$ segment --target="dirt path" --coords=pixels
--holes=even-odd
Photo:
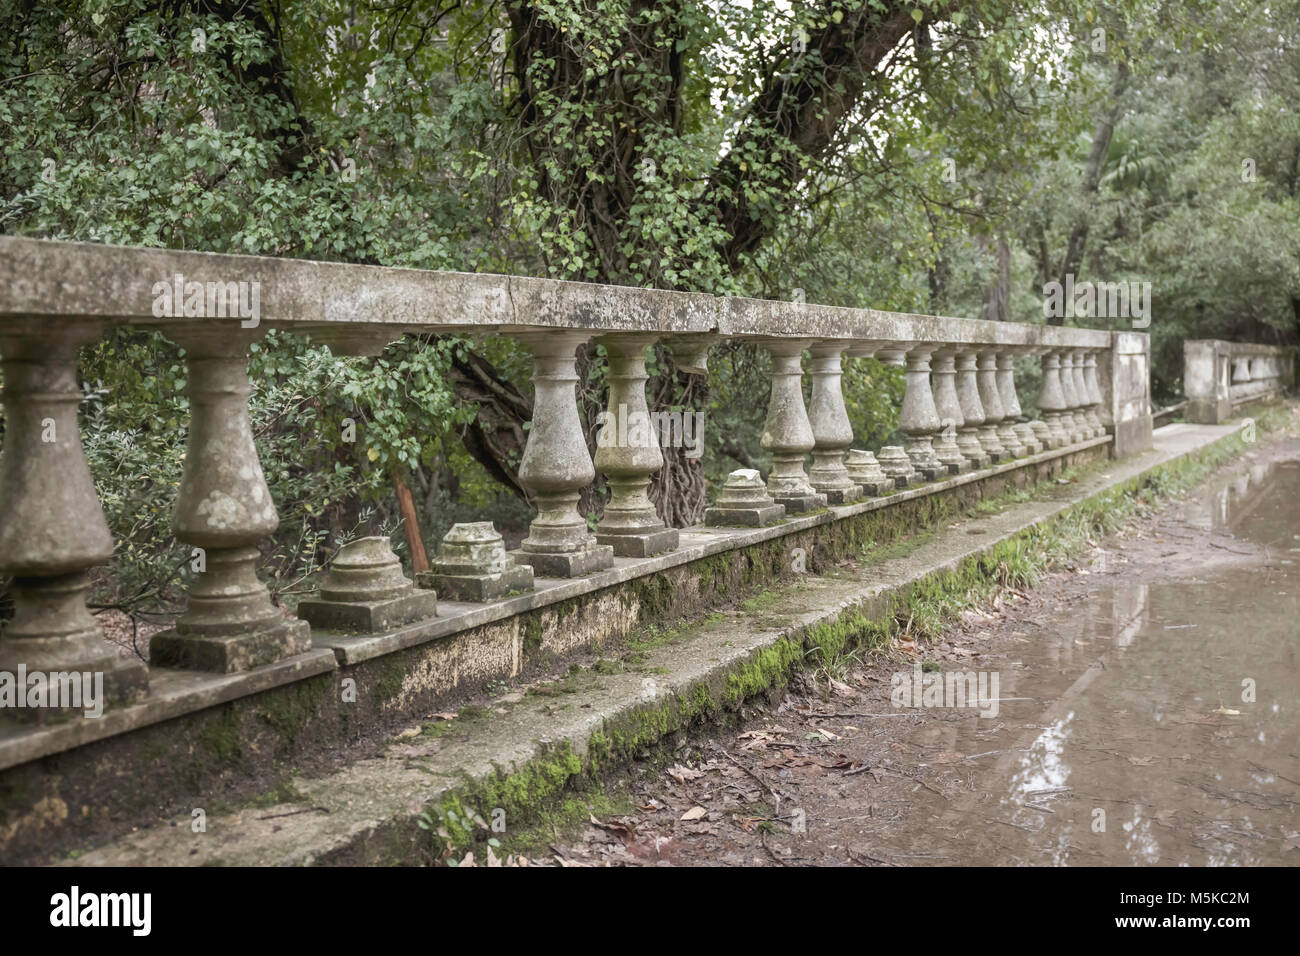
[[[694,739],[678,751],[673,767],[633,769],[629,786],[636,812],[600,819],[535,862],[603,865],[1246,864],[1300,862],[1299,666],[1294,641],[1300,603],[1300,440],[1290,439],[1252,450],[1197,491],[1103,541],[1073,567],[1052,574],[1028,594],[1004,590],[983,612],[969,613],[935,645],[904,645],[894,658],[801,677],[776,708],[761,708],[738,726]],[[893,674],[910,684],[935,670],[986,675],[983,706],[896,707],[891,699]]]

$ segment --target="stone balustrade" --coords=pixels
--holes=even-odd
[[[0,466],[0,573],[11,576],[16,613],[0,640],[0,668],[114,670],[124,698],[145,691],[144,669],[115,663],[84,605],[89,570],[110,560],[113,547],[76,432],[77,350],[118,324],[154,328],[186,349],[190,410],[189,445],[173,518],[176,537],[204,557],[186,607],[172,629],[153,638],[151,667],[236,674],[293,658],[311,649],[311,626],[370,632],[440,613],[435,591],[459,601],[503,601],[541,580],[578,578],[678,550],[681,533],[662,524],[647,494],[650,479],[663,464],[660,435],[648,424],[646,354],[658,342],[669,347],[682,370],[707,375],[706,348],[723,339],[749,340],[771,356],[771,386],[762,443],[773,463],[765,479],[755,471],[734,472],[706,516],[705,525],[758,527],[1070,447],[1108,434],[1123,404],[1146,401],[1116,386],[1118,333],[647,290],[507,276],[460,274],[0,237],[0,338],[6,423]],[[249,346],[272,328],[302,333],[344,354],[373,354],[408,332],[511,336],[532,354],[535,413],[518,473],[537,510],[521,547],[508,553],[490,525],[460,525],[449,532],[433,570],[408,582],[383,544],[369,538],[348,550],[295,619],[274,606],[255,570],[259,545],[279,524],[248,425]],[[856,447],[842,388],[843,364],[870,356],[903,367],[906,390],[897,421],[906,443],[872,452]],[[577,401],[576,351],[588,342],[603,345],[608,359],[608,414],[614,437],[589,454]],[[1016,356],[1042,357],[1041,420],[1024,420],[1014,374]],[[1243,384],[1276,382],[1291,369],[1277,353],[1243,352]],[[600,472],[611,494],[594,532],[578,509],[579,496]]]
[[[1237,406],[1292,389],[1295,383],[1295,350],[1287,347],[1213,340],[1186,340],[1184,344],[1184,391],[1188,401],[1186,415],[1191,422],[1217,424],[1231,417]]]

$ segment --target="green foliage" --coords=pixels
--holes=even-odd
[[[427,343],[412,338],[392,344],[378,360],[340,358],[300,337],[273,333],[254,346],[249,368],[254,387],[250,402],[253,436],[282,522],[265,565],[277,591],[292,588],[315,572],[339,544],[360,533],[396,530],[388,503],[392,474],[432,460],[446,447],[446,434],[469,414],[455,403],[447,384],[448,355],[461,344],[451,340]],[[184,460],[189,408],[183,351],[157,333],[121,330],[84,351],[82,369],[88,388],[82,414],[86,452],[117,546],[115,602],[132,609],[176,602],[190,552],[171,535],[170,520]]]
[[[937,0],[643,4],[625,0],[369,5],[323,0],[244,4],[147,0],[55,0],[0,8],[0,231],[55,238],[562,278],[956,315],[984,315],[999,289],[1013,320],[1042,322],[1042,282],[1056,277],[1072,230],[1087,227],[1080,279],[1151,281],[1156,387],[1177,393],[1183,337],[1293,335],[1300,312],[1300,56],[1296,56],[1297,1],[1123,0],[1101,9],[1080,0],[978,0],[955,7]],[[409,482],[428,539],[454,521],[489,516],[517,530],[528,514],[459,444],[474,409],[455,395],[455,365],[468,343],[413,335],[373,359],[340,359],[300,338],[270,335],[253,354],[252,426],[282,522],[263,567],[279,591],[299,590],[347,534],[397,528],[393,478]],[[156,334],[121,332],[85,352],[87,454],[117,541],[116,599],[139,605],[174,602],[186,555],[168,530],[188,418],[182,353]],[[660,353],[649,369],[664,403],[706,410],[706,479],[715,486],[736,464],[768,466],[760,441],[769,386],[767,355],[750,344],[715,347],[708,382],[687,395]],[[843,385],[858,445],[892,442],[902,375],[869,359],[847,361]],[[1095,195],[1078,191],[1097,121],[1111,106],[1120,73],[1129,78]],[[529,359],[507,336],[474,347],[526,395]],[[604,357],[595,349],[584,369],[583,416],[602,403]],[[1038,370],[1027,360],[1016,369],[1024,410],[1032,410]],[[861,38],[878,37],[883,48],[860,60]]]

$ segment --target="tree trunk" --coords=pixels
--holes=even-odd
[[[983,318],[995,321],[1008,321],[1010,317],[1009,303],[1010,289],[1010,246],[1006,235],[999,235],[996,240],[992,249],[996,262],[996,276],[986,289],[983,307]],[[988,243],[986,239],[980,243],[987,249]]]
[[[421,532],[412,494],[408,485],[401,475],[395,472],[391,476],[400,512],[402,514],[406,539],[411,556],[413,573],[429,571],[429,563]]]
[[[1129,81],[1129,67],[1123,59],[1117,62],[1110,103],[1097,122],[1088,158],[1085,165],[1079,202],[1058,279],[1065,286],[1067,276],[1078,276],[1089,231],[1088,207],[1095,199],[1116,124],[1122,111],[1122,98]],[[1065,317],[1062,309],[1062,315],[1048,317],[1048,324],[1062,325]]]

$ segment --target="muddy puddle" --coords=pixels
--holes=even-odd
[[[1027,593],[1011,591],[964,617],[932,645],[900,644],[896,661],[857,663],[843,672],[799,675],[777,707],[761,707],[740,725],[695,737],[678,748],[674,767],[643,767],[628,780],[633,812],[597,819],[577,838],[552,846],[553,860],[578,865],[1252,865],[1300,863],[1300,440],[1288,439],[1246,453],[1201,489],[1125,527]],[[966,675],[974,701],[930,700],[939,706],[898,706],[896,682],[914,684]]]
[[[953,864],[1190,865],[1259,865],[1300,861],[1300,658],[1300,460],[1280,460],[1244,466],[1185,501],[1175,519],[1156,525],[1142,556],[1095,554],[1087,588],[1040,615],[977,665],[998,676],[996,716],[948,708],[948,719],[927,720],[902,737],[903,749],[915,749],[937,773],[913,791],[905,826],[879,826],[870,836],[876,855]],[[934,847],[917,850],[928,832]]]

